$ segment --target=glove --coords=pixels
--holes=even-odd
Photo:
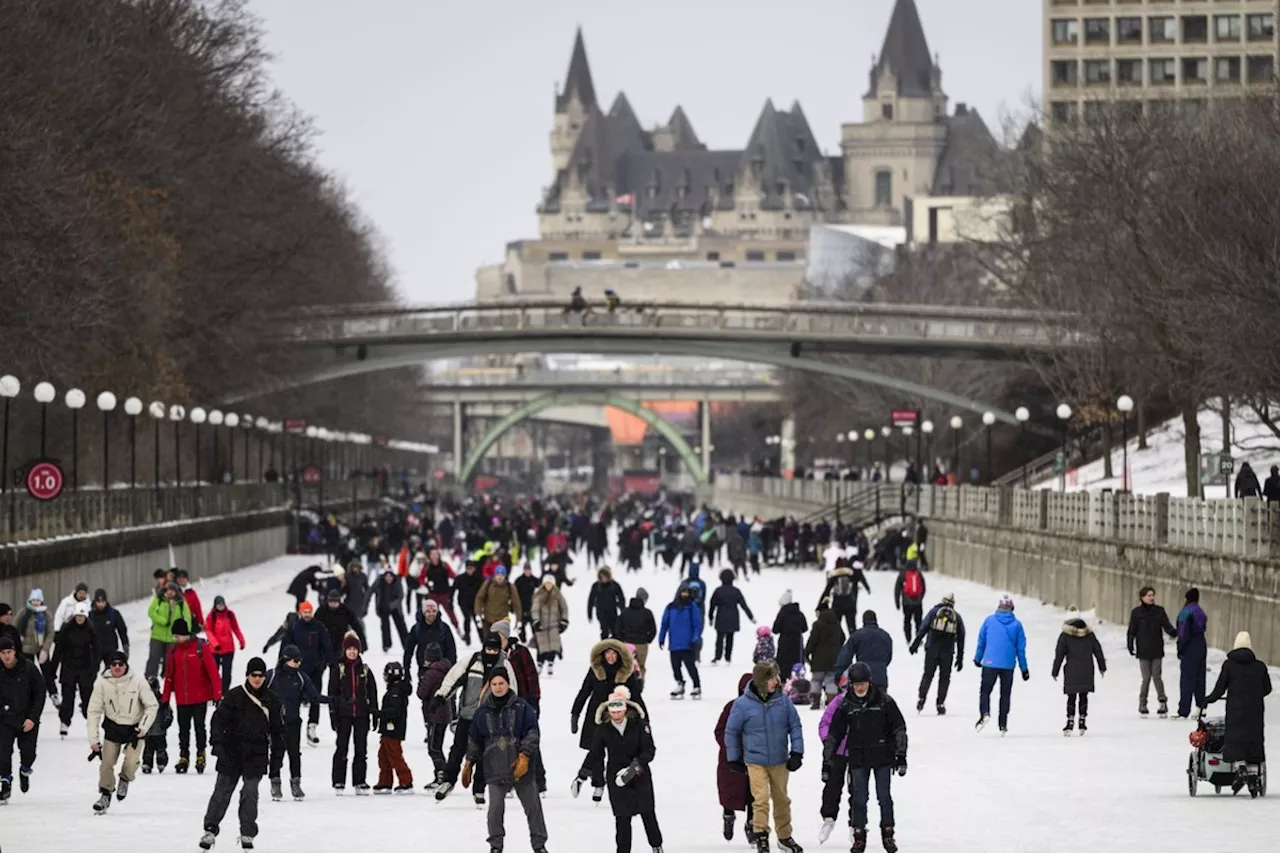
[[[570,623],[566,620],[561,620],[558,624],[558,631],[562,633],[566,631]]]
[[[519,753],[513,765],[513,772],[515,780],[518,781],[528,772],[529,766],[529,758],[525,753]]]
[[[534,633],[542,631],[542,624],[540,620],[535,620],[532,626]]]
[[[91,750],[86,760],[91,763],[95,760],[99,760],[103,757],[100,750]]]
[[[728,769],[732,772],[743,774],[747,774],[747,767],[745,763],[741,761],[731,761],[727,763]]]
[[[571,734],[578,734],[579,730],[579,721],[577,715],[573,714],[571,717]]]
[[[899,776],[905,776],[907,771],[907,760],[905,755],[903,756],[898,756],[895,762],[895,770]]]
[[[1028,681],[1030,677],[1029,670],[1023,670],[1021,674],[1023,681]]]
[[[269,650],[269,646],[265,644],[262,650],[262,654],[267,654]]]
[[[791,752],[789,757],[786,763],[786,767],[789,772],[797,772],[801,767],[803,758],[801,753]]]
[[[830,780],[832,768],[829,763],[824,763],[821,767],[821,781],[825,784]]]
[[[464,761],[461,772],[461,783],[464,788],[469,788],[472,780],[472,766],[470,761]]]
[[[972,662],[976,668],[981,669],[982,667],[980,660],[976,659]]]
[[[961,658],[957,658],[955,668],[957,672],[962,671],[963,661]]]
[[[579,776],[573,779],[571,783],[571,793],[574,798],[578,797],[581,791],[584,781],[583,777]]]
[[[916,644],[912,644],[909,648],[910,655],[914,655],[918,653],[918,647]]]
[[[640,777],[643,771],[638,762],[634,761],[618,772],[615,777],[615,784],[619,787],[624,787]]]
[[[1133,648],[1128,649],[1130,655],[1136,657],[1136,650]]]

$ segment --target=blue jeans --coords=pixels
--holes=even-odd
[[[1006,726],[1010,709],[1014,670],[986,667],[982,669],[979,706],[981,716],[990,716],[990,697],[998,679],[1000,686],[998,725],[1002,728]]]
[[[876,793],[880,812],[880,823],[881,827],[894,825],[894,810],[891,791],[892,767],[887,766],[850,768],[849,773],[852,783],[850,798],[851,826],[866,829],[868,816],[869,786],[871,777],[874,772]]]

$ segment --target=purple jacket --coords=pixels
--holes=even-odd
[[[1192,602],[1185,605],[1177,616],[1177,644],[1179,656],[1190,647],[1194,647],[1198,651],[1205,648],[1205,641],[1204,637],[1207,626],[1207,617],[1198,602]]]
[[[844,697],[844,693],[838,693],[827,705],[819,724],[818,730],[820,740],[825,742],[836,711]],[[846,755],[846,750],[847,744],[846,740],[842,740],[836,749],[836,754],[842,757]]]

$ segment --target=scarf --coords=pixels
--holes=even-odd
[[[263,712],[265,716],[270,717],[270,712],[255,694],[251,691],[246,683],[244,690],[245,693],[252,702]]]

